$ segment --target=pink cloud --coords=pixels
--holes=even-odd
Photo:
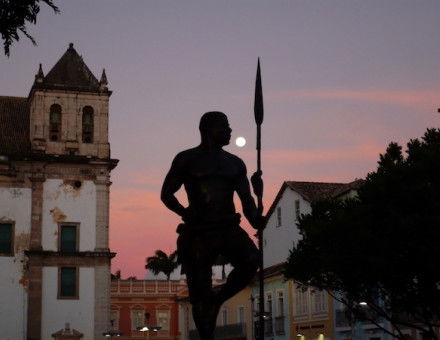
[[[281,91],[277,93],[268,93],[266,97],[270,100],[284,100],[300,98],[311,99],[325,99],[345,101],[369,102],[410,107],[431,109],[437,105],[438,105],[438,94],[440,90],[436,89],[424,90],[403,90],[395,91],[383,89],[384,90],[362,90],[340,89],[322,89],[320,90],[299,90]]]

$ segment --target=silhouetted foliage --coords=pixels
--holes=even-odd
[[[4,52],[9,58],[10,52],[10,47],[14,41],[19,41],[19,32],[23,33],[26,37],[30,39],[33,44],[36,45],[36,41],[27,31],[26,25],[29,23],[32,24],[36,24],[38,14],[40,10],[40,2],[44,3],[52,8],[56,14],[59,12],[59,8],[54,4],[53,0],[0,0],[0,32],[2,37],[4,48]]]
[[[111,280],[120,280],[121,278],[121,270],[118,270],[114,273],[116,274],[112,274],[111,272]]]
[[[151,271],[156,275],[162,272],[166,275],[168,281],[170,280],[170,276],[173,271],[178,267],[177,258],[177,252],[175,251],[168,255],[164,252],[160,250],[156,250],[155,256],[147,257],[146,262],[145,268]]]
[[[378,169],[368,175],[356,198],[344,200],[325,200],[312,203],[312,213],[301,218],[298,225],[302,238],[292,250],[285,268],[285,276],[305,285],[327,290],[343,302],[354,317],[375,322],[381,318],[390,321],[398,330],[397,338],[404,338],[399,329],[403,327],[417,328],[424,333],[424,338],[437,339],[434,328],[440,326],[440,248],[438,244],[440,237],[440,129],[428,129],[422,138],[411,140],[407,145],[406,158],[402,154],[402,149],[397,143],[391,143],[378,162]],[[367,307],[359,305],[360,301],[367,302]]]

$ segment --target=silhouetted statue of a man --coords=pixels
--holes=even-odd
[[[200,120],[201,145],[179,153],[175,158],[163,184],[161,198],[165,205],[183,219],[184,223],[180,224],[177,230],[179,234],[177,245],[179,261],[182,265],[182,272],[186,274],[194,321],[202,340],[212,340],[219,308],[224,302],[244,288],[254,276],[258,267],[258,250],[246,232],[239,225],[241,216],[236,212],[233,200],[234,192],[237,192],[242,204],[244,214],[254,228],[258,229],[263,226],[263,218],[257,208],[251,193],[244,162],[236,156],[222,149],[231,139],[231,130],[226,115],[220,112],[206,112]],[[212,289],[212,267],[220,254],[227,259],[234,268],[229,275],[225,284],[216,289]],[[175,195],[183,184],[186,190],[189,204],[186,208],[180,204]],[[252,182],[255,194],[262,190],[261,171],[252,175]]]

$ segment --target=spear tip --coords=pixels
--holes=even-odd
[[[263,101],[262,87],[261,80],[260,59],[258,56],[258,58],[257,71],[255,89],[255,95],[254,108],[255,120],[257,124],[257,125],[261,125],[263,121],[264,114]]]

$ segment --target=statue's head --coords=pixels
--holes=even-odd
[[[211,145],[221,146],[228,145],[230,140],[232,131],[229,124],[227,117],[224,113],[216,111],[204,113],[200,120],[199,128],[201,135],[202,143],[208,143]]]

